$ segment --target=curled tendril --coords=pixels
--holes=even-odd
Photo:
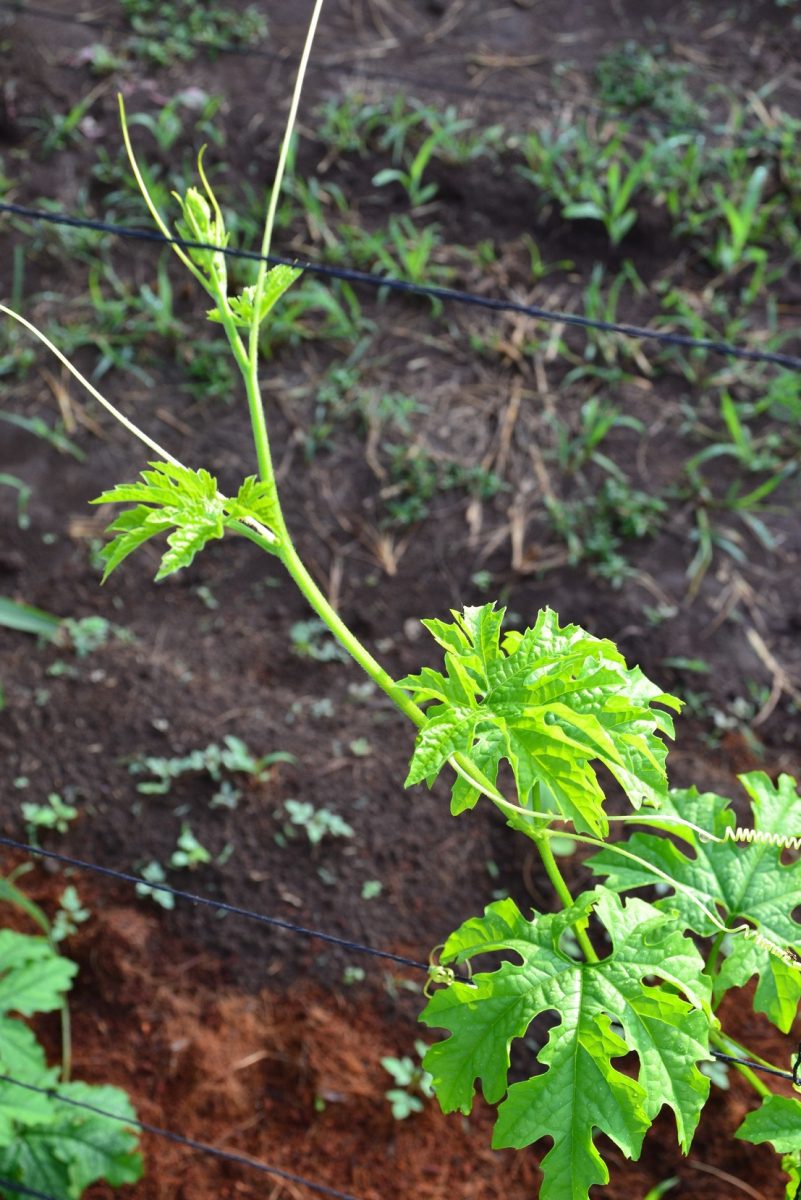
[[[757,946],[773,956],[784,961],[786,965],[795,970],[801,970],[801,960],[791,949],[780,946],[762,935],[759,930],[751,926],[741,926],[728,931],[733,934],[740,934],[747,940],[753,941]]]
[[[447,988],[451,986],[457,979],[454,969],[443,965],[437,960],[438,953],[444,949],[444,942],[434,947],[429,956],[427,979],[423,989],[423,993],[427,999],[431,999],[432,994],[430,990],[433,985],[440,985]],[[467,972],[467,980],[472,979],[472,970],[470,962],[466,960],[464,965]]]
[[[735,829],[728,827],[725,831],[723,840],[738,843],[743,843],[765,845],[784,849],[801,850],[801,836],[795,835],[785,835],[774,832],[761,831],[756,829],[739,827]]]

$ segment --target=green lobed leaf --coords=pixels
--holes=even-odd
[[[46,1128],[52,1119],[52,1103],[48,1096],[28,1091],[13,1084],[0,1080],[0,1163],[6,1153],[10,1152],[27,1137],[29,1132],[36,1127]]]
[[[763,1100],[761,1107],[748,1115],[735,1133],[736,1138],[755,1144],[770,1142],[778,1153],[797,1154],[801,1146],[801,1103],[797,1099],[771,1095]]]
[[[719,929],[698,904],[702,904],[733,928],[747,920],[774,944],[801,952],[801,926],[792,915],[801,902],[801,860],[783,864],[781,848],[767,843],[710,842],[690,829],[667,826],[675,838],[688,844],[688,855],[671,838],[639,832],[619,845],[645,861],[642,866],[607,848],[587,861],[597,875],[606,876],[607,886],[621,892],[656,882],[649,864],[681,885],[657,902],[657,907],[677,911],[686,927],[703,936],[714,936]],[[801,999],[801,971],[743,936],[735,938],[720,971],[715,990],[716,1002],[728,987],[744,985],[753,975],[759,976],[753,1003],[756,1011],[764,1013],[781,1030],[788,1033]],[[764,834],[784,836],[801,832],[801,800],[792,777],[783,774],[775,785],[764,772],[753,772],[738,777],[751,799],[754,829]],[[682,817],[721,839],[737,824],[728,799],[712,793],[700,794],[694,789],[673,790],[654,821],[664,815]]]
[[[559,627],[557,615],[547,608],[539,613],[535,626],[524,633],[500,634],[504,612],[489,604],[453,613],[455,621],[449,625],[439,621],[423,621],[445,652],[445,674],[427,668],[400,681],[426,709],[426,722],[419,732],[406,786],[425,780],[431,784],[453,754],[466,754],[494,784],[502,761],[508,762],[514,774],[520,805],[572,820],[578,829],[605,836],[608,828],[594,763],[602,764],[615,776],[635,808],[644,803],[659,805],[666,794],[665,745],[658,734],[674,735],[670,714],[652,707],[655,702],[677,710],[682,703],[650,682],[637,667],[631,669],[611,642],[598,639],[577,626]],[[474,805],[480,793],[460,778],[452,790],[452,811],[459,812]],[[533,826],[523,818],[509,822],[530,833]]]
[[[99,1179],[106,1179],[113,1187],[136,1182],[143,1173],[142,1159],[137,1150],[138,1136],[121,1121],[113,1120],[61,1103],[53,1097],[41,1097],[49,1107],[47,1124],[27,1127],[10,1145],[0,1148],[0,1175],[21,1182],[27,1187],[72,1200],[78,1200],[85,1188]],[[134,1110],[126,1094],[117,1088],[73,1082],[59,1084],[58,1092],[75,1100],[102,1108],[129,1119],[135,1119]],[[0,1194],[13,1196],[17,1194],[0,1189]]]
[[[302,269],[283,264],[279,264],[270,269],[266,275],[258,313],[258,324],[262,322],[277,302],[289,288],[302,274]],[[250,328],[254,319],[255,284],[244,288],[241,295],[229,297],[229,305],[234,317],[235,325]],[[222,316],[218,306],[206,312],[208,319],[221,324]]]
[[[227,499],[219,494],[216,479],[203,469],[196,471],[173,464],[154,462],[147,471],[142,471],[140,481],[119,485],[101,494],[92,503],[133,503],[134,507],[122,512],[109,526],[107,531],[115,535],[102,551],[104,567],[103,581],[137,548],[156,535],[167,533],[168,548],[162,557],[156,580],[160,580],[191,563],[198,552],[211,540],[221,538],[225,530],[237,521],[255,518],[268,527],[274,522],[275,510],[269,499],[273,494],[271,487],[250,477],[244,481],[235,500]]]
[[[678,930],[675,920],[638,898],[624,904],[605,888],[587,893],[565,912],[525,919],[511,899],[489,905],[483,917],[469,920],[446,941],[441,961],[458,962],[492,951],[513,952],[521,962],[504,961],[496,971],[475,974],[471,985],[458,982],[434,994],[420,1018],[426,1025],[448,1030],[451,1036],[430,1048],[423,1060],[443,1110],[470,1112],[477,1080],[488,1103],[501,1102],[493,1145],[522,1147],[544,1136],[554,1140],[543,1161],[542,1200],[584,1200],[591,1185],[608,1181],[606,1169],[592,1142],[596,1128],[608,1134],[628,1157],[637,1158],[644,1133],[665,1102],[674,1110],[681,1147],[687,1150],[709,1089],[709,1080],[698,1071],[697,1062],[710,1060],[707,1035],[715,1021],[710,1009],[710,984],[694,944]],[[508,1088],[511,1041],[524,1037],[534,1017],[554,1011],[560,1019],[536,1059],[547,1070]],[[612,941],[610,956],[596,963],[574,961],[559,945],[570,925],[585,919],[593,908]],[[615,1070],[610,1060],[631,1051],[639,1057],[639,1074],[635,1080]]]
[[[40,1012],[50,1012],[59,1008],[77,970],[75,965],[56,953],[45,938],[29,936],[3,929],[0,933],[0,1014],[15,1012],[27,1016]]]
[[[58,1078],[58,1070],[48,1067],[43,1050],[31,1029],[21,1020],[0,1015],[0,1067],[5,1074],[39,1086],[52,1086]]]

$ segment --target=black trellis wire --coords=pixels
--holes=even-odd
[[[263,924],[317,939],[340,947],[391,961],[429,973],[432,965],[315,930],[196,894],[173,888],[166,884],[150,883],[140,877],[8,838],[0,835],[1,845],[55,861],[65,865],[92,872],[127,883],[139,884],[206,907],[251,919]],[[715,1058],[786,1079],[801,1087],[801,1043],[790,1072],[749,1060],[716,1051],[709,1051]]]
[[[0,845],[55,861],[64,865],[96,873],[103,876],[168,894],[208,908],[253,920],[262,924],[322,941],[345,949],[390,961],[429,973],[429,964],[395,953],[375,948],[341,937],[305,927],[280,918],[268,916],[245,908],[178,889],[162,883],[150,882],[141,877],[44,849],[0,835]]]
[[[331,62],[312,60],[308,69],[319,73],[344,72],[382,82],[401,83],[438,94],[493,101],[510,107],[531,109],[542,113],[543,103],[529,94],[421,78],[402,72],[375,67],[355,59]],[[698,126],[680,125],[641,113],[631,113],[616,107],[609,108],[586,99],[570,107],[576,112],[588,112],[605,119],[658,128],[673,134],[691,134],[705,136],[711,132],[731,135],[731,131],[722,128],[712,129]],[[131,34],[130,28],[90,17],[82,18],[14,0],[0,0],[0,10],[107,33]],[[189,43],[194,49],[237,56],[258,58],[281,65],[287,65],[288,55],[262,46],[246,46],[201,39],[190,39]],[[552,111],[557,111],[556,106],[551,104]]]
[[[0,1082],[10,1084],[95,1115],[120,1122],[125,1125],[215,1158],[251,1169],[304,1187],[335,1200],[358,1200],[351,1194],[311,1180],[297,1174],[265,1163],[248,1155],[227,1151],[126,1115],[111,1112],[89,1103],[68,1097],[51,1088],[46,1088],[24,1082],[6,1074],[0,1074]]]
[[[717,1051],[709,1051],[717,1060],[747,1067],[753,1070],[785,1079],[793,1083],[797,1087],[801,1087],[801,1044],[800,1044],[793,1062],[792,1069],[788,1071],[762,1064],[753,1060],[742,1058]]]
[[[370,274],[365,272],[271,254],[265,257],[256,252],[216,246],[210,243],[165,236],[159,232],[41,210],[7,202],[0,202],[0,211],[26,219],[93,231],[131,239],[173,245],[186,249],[210,250],[235,258],[294,266],[310,273],[376,289],[385,289],[468,305],[496,312],[510,312],[550,323],[619,334],[638,340],[653,340],[663,344],[701,350],[721,356],[747,361],[768,363],[801,372],[801,357],[770,351],[753,350],[714,340],[624,323],[606,321],[514,301],[485,297],[465,291],[432,285],[417,284],[407,280]]]

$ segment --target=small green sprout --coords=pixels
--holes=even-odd
[[[181,828],[181,832],[177,841],[177,849],[171,854],[170,863],[176,869],[186,868],[191,870],[200,865],[210,862],[212,857],[210,852],[197,840],[188,823],[184,822]]]
[[[354,830],[336,813],[324,808],[317,809],[309,802],[287,799],[283,806],[290,822],[289,826],[284,826],[285,835],[292,837],[292,826],[304,829],[310,844],[316,847],[326,836],[350,838],[354,836]]]
[[[38,804],[27,801],[22,803],[21,808],[23,817],[31,831],[42,829],[54,830],[62,834],[66,833],[70,822],[79,817],[78,809],[65,803],[57,792],[51,792],[48,796],[46,804]]]
[[[166,874],[161,864],[153,859],[140,869],[140,874],[145,882],[137,883],[135,891],[138,896],[151,898],[158,905],[168,911],[174,909],[175,903],[175,897],[169,892],[148,886],[148,884],[166,884]]]
[[[90,911],[83,907],[77,892],[74,886],[68,885],[61,895],[59,908],[52,923],[50,936],[53,942],[57,943],[64,940],[76,932],[79,925],[87,921],[91,915]]]
[[[409,1056],[398,1058],[388,1057],[381,1057],[381,1065],[392,1077],[397,1086],[385,1092],[386,1098],[390,1101],[393,1117],[397,1120],[404,1120],[414,1113],[421,1112],[424,1107],[424,1101],[434,1096],[432,1076]],[[422,1059],[428,1048],[426,1044],[418,1039],[414,1044],[418,1059]]]

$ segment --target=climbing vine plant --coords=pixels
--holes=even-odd
[[[122,414],[23,316],[0,307],[48,345],[87,390],[149,448],[154,458],[138,480],[109,488],[94,502],[124,506],[109,528],[104,578],[150,538],[167,538],[157,580],[188,566],[209,541],[231,535],[245,537],[282,564],[316,613],[357,663],[418,728],[406,786],[451,775],[451,812],[459,816],[482,800],[497,805],[512,830],[532,840],[553,887],[555,911],[522,913],[511,899],[497,901],[449,935],[430,974],[421,1021],[446,1035],[428,1050],[424,1062],[443,1110],[470,1112],[477,1086],[498,1109],[493,1145],[522,1148],[542,1139],[542,1200],[583,1200],[610,1176],[594,1139],[603,1132],[630,1158],[637,1158],[648,1127],[666,1104],[673,1111],[680,1148],[687,1151],[711,1086],[705,1069],[715,1056],[750,1057],[752,1066],[738,1064],[762,1101],[735,1133],[740,1139],[774,1144],[790,1177],[786,1195],[794,1197],[801,1181],[801,1101],[771,1092],[751,1067],[760,1060],[726,1034],[717,1015],[724,993],[756,977],[753,1007],[786,1034],[801,998],[801,928],[792,915],[801,901],[801,864],[783,858],[801,846],[788,832],[801,829],[801,800],[792,779],[755,773],[741,777],[753,808],[753,826],[738,830],[727,798],[668,789],[665,745],[682,704],[628,664],[615,646],[543,610],[526,631],[506,630],[503,610],[489,604],[452,613],[453,621],[423,621],[444,654],[444,664],[395,681],[340,618],[310,575],[289,532],[277,486],[259,377],[260,330],[301,271],[285,266],[266,268],[275,213],[304,74],[323,0],[316,0],[265,223],[257,281],[235,295],[228,290],[225,220],[199,159],[199,184],[178,198],[174,230],[155,206],[135,157],[122,109],[123,134],[134,174],[158,228],[212,302],[209,319],[221,327],[243,380],[258,468],[230,497],[221,493],[212,472],[183,464]],[[572,896],[552,851],[555,836],[595,849],[588,863],[599,882],[581,895]],[[631,808],[622,816],[608,814],[599,768],[616,780]],[[542,1014],[556,1017],[543,1046],[531,1050],[530,1024]],[[508,1083],[513,1043],[522,1046],[515,1072],[518,1082]],[[651,886],[653,901],[624,894]]]

